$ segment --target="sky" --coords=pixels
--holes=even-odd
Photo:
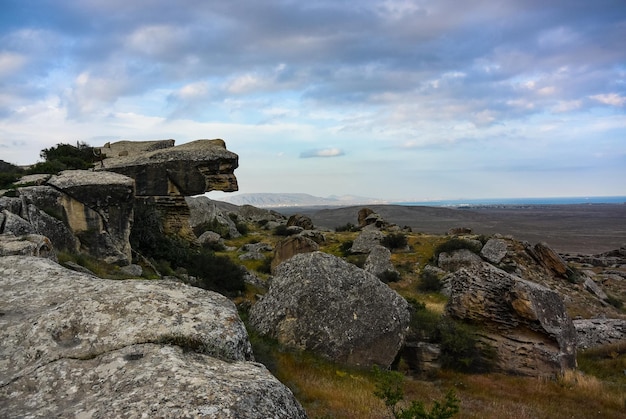
[[[40,150],[62,143],[85,142],[96,147],[109,141],[175,139],[177,145],[197,139],[222,138],[239,159],[238,178],[240,193],[306,193],[319,196],[352,195],[392,200],[626,195],[626,0],[465,0],[307,0],[0,0],[0,159],[22,165],[38,162]]]

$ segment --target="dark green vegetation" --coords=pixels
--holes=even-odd
[[[459,412],[459,399],[457,399],[453,390],[447,392],[443,401],[434,401],[430,411],[426,408],[423,402],[414,400],[405,408],[398,406],[405,398],[403,383],[405,378],[401,373],[394,371],[383,371],[376,367],[374,367],[373,371],[375,378],[376,389],[374,393],[376,397],[380,398],[390,410],[395,419],[444,419],[451,418]]]
[[[8,188],[22,176],[30,174],[55,174],[64,170],[84,170],[93,167],[94,163],[99,161],[99,157],[93,147],[83,142],[77,142],[76,145],[61,143],[40,152],[40,156],[43,161],[37,163],[31,166],[26,170],[12,164],[0,160],[0,188]]]
[[[217,255],[213,250],[194,246],[188,241],[182,238],[164,233],[158,216],[153,207],[146,205],[136,205],[135,210],[135,221],[131,232],[130,241],[132,249],[152,261],[160,273],[170,275],[182,271],[197,279],[191,283],[202,288],[217,291],[229,295],[233,295],[244,289],[244,273],[242,268],[233,262],[228,257]]]

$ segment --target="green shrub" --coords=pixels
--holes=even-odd
[[[402,279],[400,274],[396,271],[388,270],[385,271],[380,273],[377,276],[381,281],[385,283],[396,282],[400,281]]]
[[[249,231],[249,229],[248,225],[244,222],[237,222],[236,224],[236,228],[240,235],[241,234],[243,236],[247,235]]]
[[[485,372],[491,370],[493,366],[495,358],[495,349],[479,342],[478,336],[476,328],[464,323],[457,322],[447,317],[443,317],[437,326],[436,334],[437,333],[436,339],[440,345],[441,352],[440,357],[440,361],[443,368],[464,372]]]
[[[404,376],[396,371],[382,371],[378,367],[374,367],[373,372],[375,379],[375,396],[381,399],[390,410],[394,417],[398,419],[445,419],[450,418],[457,414],[460,409],[459,405],[460,401],[456,397],[453,391],[449,390],[446,394],[443,401],[434,401],[430,411],[426,408],[423,402],[413,400],[407,408],[398,407],[398,403],[404,400],[404,391],[403,386]]]
[[[439,292],[443,285],[437,273],[431,270],[426,269],[421,271],[420,277],[420,281],[417,287],[419,291],[426,292]]]
[[[93,165],[99,158],[94,151],[94,148],[83,142],[77,142],[76,146],[68,144],[60,143],[53,147],[40,151],[40,157],[45,161],[37,163],[29,168],[27,172],[30,174],[43,173],[55,174],[63,170],[85,170],[93,167]]]
[[[352,254],[351,249],[353,245],[353,241],[349,240],[351,241],[348,241],[342,242],[339,248],[340,251],[343,257],[348,256]]]
[[[348,222],[347,224],[340,226],[335,227],[335,231],[338,232],[354,232],[359,230],[358,227],[353,224]]]
[[[275,228],[273,234],[279,236],[287,236],[291,235],[288,228],[285,224],[281,224]]]
[[[607,295],[607,297],[606,302],[614,307],[618,309],[622,309],[623,307],[623,301],[617,297],[613,295]]]
[[[434,342],[439,338],[438,326],[441,321],[441,315],[432,311],[428,310],[424,304],[412,298],[408,298],[407,301],[409,302],[411,318],[410,317],[409,334],[406,340],[419,341]]]
[[[203,233],[207,231],[211,231],[217,233],[222,237],[227,239],[230,238],[230,229],[228,225],[220,223],[217,218],[214,218],[209,221],[204,222],[198,225],[193,228],[194,234],[199,237]]]
[[[226,256],[218,256],[210,249],[193,247],[190,243],[179,237],[164,234],[158,216],[152,207],[147,205],[137,205],[135,209],[135,222],[131,231],[130,239],[131,247],[144,256],[152,260],[154,265],[173,272],[183,267],[191,275],[197,278],[197,286],[203,288],[227,294],[232,294],[245,289],[244,278],[244,273],[241,267],[233,262]]]
[[[406,247],[408,243],[406,236],[402,233],[391,233],[383,238],[381,241],[381,245],[385,246],[391,250],[397,249],[401,249]]]
[[[440,253],[447,253],[452,252],[456,250],[466,249],[476,253],[480,252],[481,248],[480,244],[466,239],[458,238],[452,238],[442,243],[435,248],[434,257],[436,261]]]

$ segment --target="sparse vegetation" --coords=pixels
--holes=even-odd
[[[40,156],[44,161],[35,164],[28,169],[27,174],[45,173],[54,174],[64,170],[83,170],[91,168],[98,159],[93,147],[83,142],[77,142],[75,146],[70,144],[60,143],[55,146],[41,151]]]
[[[381,241],[381,245],[382,245],[392,250],[402,249],[406,247],[408,243],[406,235],[398,232],[399,233],[391,233],[385,236]]]
[[[13,183],[20,179],[23,175],[24,171],[19,167],[10,163],[0,160],[0,189],[7,188],[11,187]]]
[[[376,367],[372,370],[375,378],[376,389],[374,392],[375,396],[381,399],[390,410],[394,417],[398,419],[446,419],[455,416],[459,411],[459,401],[451,389],[447,392],[443,401],[435,401],[429,411],[426,407],[423,402],[414,400],[406,407],[399,406],[404,400],[404,393],[403,386],[404,376],[398,372],[394,371],[384,371]]]
[[[420,280],[417,287],[419,291],[426,292],[439,292],[443,285],[437,273],[432,270],[424,269],[420,275]]]
[[[401,280],[401,276],[400,275],[397,271],[386,270],[377,275],[380,280],[385,283],[396,282]]]
[[[447,253],[462,249],[466,249],[476,253],[480,252],[481,248],[481,243],[478,241],[474,241],[456,237],[448,240],[438,245],[435,249],[434,256],[435,260],[437,259],[440,253]]]
[[[335,227],[335,231],[338,232],[354,232],[359,230],[358,227],[353,224],[349,222],[347,224],[340,226]]]

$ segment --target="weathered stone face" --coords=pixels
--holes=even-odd
[[[137,196],[164,196],[173,195],[192,196],[215,190],[228,192],[238,190],[237,181],[233,171],[238,167],[238,155],[227,150],[222,140],[198,140],[177,146],[173,146],[173,140],[168,140],[161,148],[157,148],[158,142],[148,142],[140,143],[130,142],[114,143],[100,148],[102,155],[107,157],[97,169],[120,173],[135,179]]]
[[[0,260],[0,417],[62,417],[71,416],[100,417],[140,417],[145,414],[152,417],[299,418],[307,417],[293,394],[262,366],[252,362],[252,352],[245,328],[233,303],[219,294],[175,282],[138,280],[115,281],[98,279],[66,269],[45,258],[7,256]]]
[[[284,345],[303,350],[310,350],[335,361],[361,366],[381,365],[386,367],[391,364],[403,343],[409,321],[408,303],[394,291],[371,274],[337,257],[320,252],[314,252],[297,255],[279,265],[266,296],[252,307],[250,315],[251,324],[261,333],[275,338]]]
[[[532,376],[553,376],[559,374],[564,370],[576,368],[576,332],[561,297],[558,293],[538,284],[524,280],[485,263],[481,265],[462,269],[448,276],[450,280],[450,298],[446,306],[446,313],[454,318],[474,323],[485,328],[487,340],[497,350],[497,366],[503,371]]]

